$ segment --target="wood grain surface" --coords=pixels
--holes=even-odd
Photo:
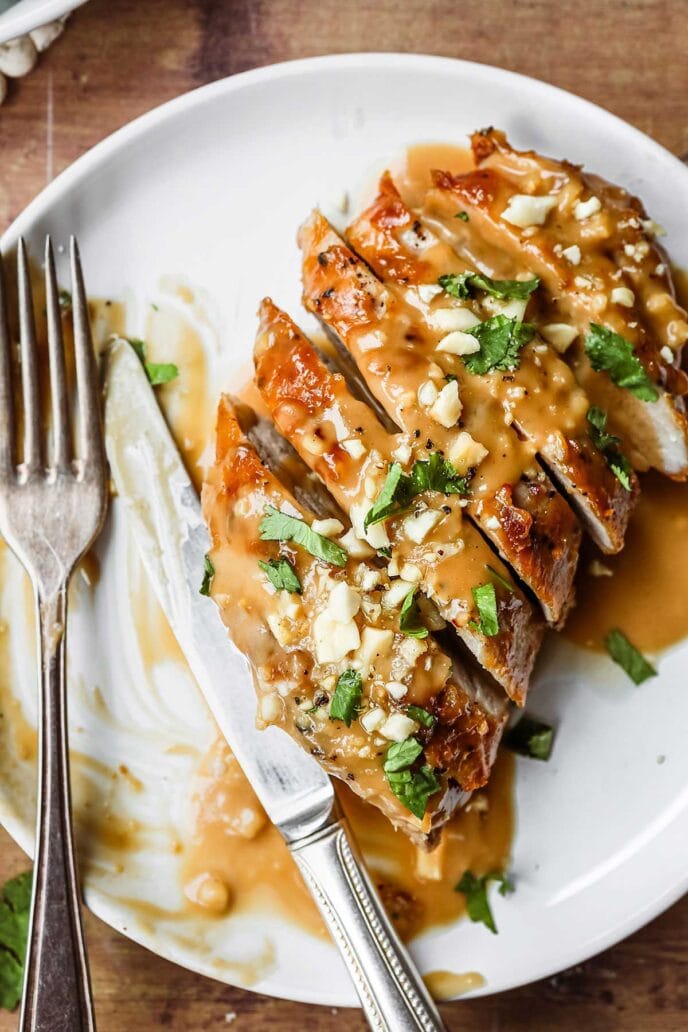
[[[573,91],[604,106],[650,134],[678,155],[688,153],[688,3],[684,0],[579,0],[575,6],[540,0],[415,0],[154,0],[92,0],[73,16],[62,39],[44,55],[33,74],[12,84],[8,102],[0,110],[0,231],[55,175],[96,142],[146,110],[208,81],[266,63],[316,54],[364,50],[425,52],[469,59],[513,69]],[[566,1032],[678,1032],[688,1026],[688,898],[639,933],[591,961],[551,979],[499,996],[442,1007],[448,1026],[457,1032],[549,1032],[552,1028]],[[238,991],[187,972],[153,956],[89,917],[87,927],[100,1032],[191,1032],[226,1028],[272,1032],[363,1030],[363,1022],[355,1012],[303,1006]],[[0,831],[0,880],[27,866],[19,849]],[[16,1028],[16,1015],[0,1014],[0,1032]]]

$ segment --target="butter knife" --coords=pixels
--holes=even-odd
[[[446,1029],[425,984],[393,927],[370,880],[345,819],[337,807],[331,781],[315,760],[275,726],[259,732],[255,725],[256,699],[247,661],[231,643],[213,602],[199,593],[205,557],[210,545],[199,501],[136,353],[126,340],[116,340],[107,354],[105,417],[106,448],[118,497],[125,505],[134,537],[162,608],[219,727],[272,822],[282,834],[346,964],[370,1027],[378,1032],[434,1032]]]

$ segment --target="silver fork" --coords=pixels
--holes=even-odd
[[[30,574],[36,599],[40,664],[38,805],[33,894],[19,1032],[91,1032],[95,1027],[85,942],[83,934],[72,827],[67,728],[66,665],[67,586],[73,570],[102,528],[107,506],[107,472],[101,420],[98,374],[91,339],[88,314],[77,243],[71,240],[72,295],[80,448],[73,450],[66,369],[53,250],[48,237],[45,255],[46,302],[53,439],[51,455],[43,438],[38,355],[27,252],[22,239],[18,247],[18,286],[22,405],[24,422],[22,459],[18,459],[18,407],[13,386],[11,345],[5,290],[0,266],[0,532]]]

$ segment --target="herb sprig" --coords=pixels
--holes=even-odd
[[[292,593],[302,594],[302,586],[297,573],[293,566],[288,559],[282,557],[278,559],[270,559],[266,562],[259,559],[258,563],[259,567],[263,570],[271,583],[278,590],[285,590]]]
[[[528,716],[524,715],[514,726],[507,731],[503,739],[503,744],[512,751],[524,756],[542,761],[548,761],[552,751],[554,739],[554,730],[552,726]]]
[[[474,602],[478,611],[479,620],[470,622],[470,627],[487,637],[492,637],[498,635],[500,630],[499,623],[497,601],[495,586],[491,581],[481,585],[472,587],[471,590]]]
[[[346,565],[348,558],[347,552],[339,545],[314,531],[305,521],[280,511],[269,504],[265,510],[265,514],[259,526],[261,540],[277,540],[282,542],[293,541],[315,557],[331,564],[342,567]]]
[[[359,710],[362,696],[362,678],[360,672],[348,668],[339,675],[330,706],[330,718],[338,720],[342,720],[348,728]]]
[[[423,753],[423,748],[416,738],[409,738],[401,742],[392,744],[387,751],[383,767],[384,772],[393,793],[407,809],[419,819],[424,817],[429,799],[441,786],[432,768],[426,762],[418,767],[418,762]]]
[[[596,406],[591,406],[587,414],[587,420],[590,426],[589,435],[594,444],[603,454],[609,467],[626,491],[631,491],[632,466],[627,458],[620,449],[620,439],[607,431],[607,414],[600,408]]]
[[[533,325],[502,315],[497,315],[470,328],[466,332],[475,337],[480,345],[480,350],[461,357],[471,374],[482,375],[492,370],[512,371],[520,367],[520,351],[534,337],[535,329]]]
[[[208,596],[210,595],[212,580],[215,574],[215,568],[213,563],[208,554],[206,554],[204,558],[204,563],[203,576],[199,592],[201,595]]]
[[[657,402],[659,393],[649,378],[647,373],[634,351],[633,345],[627,340],[607,327],[591,322],[589,332],[585,338],[585,349],[594,370],[607,372],[616,385],[625,389],[640,399],[647,402]]]
[[[400,610],[399,628],[404,635],[422,640],[428,636],[428,629],[421,623],[419,610],[416,598],[417,588],[412,588],[405,597]]]
[[[498,280],[477,272],[468,271],[460,274],[446,274],[439,277],[438,284],[447,293],[451,296],[463,300],[474,296],[476,291],[482,291],[496,298],[526,300],[538,288],[540,281],[538,277],[528,280]]]
[[[28,932],[32,885],[32,871],[27,871],[5,883],[0,904],[0,1007],[13,1011],[21,999],[24,965]]]
[[[365,528],[402,513],[407,509],[414,498],[427,490],[447,495],[456,494],[465,497],[469,492],[469,478],[460,475],[451,462],[445,459],[437,452],[433,452],[427,460],[416,460],[409,474],[404,473],[400,464],[395,462],[390,467],[384,484],[374,503],[366,515],[364,523]]]
[[[464,873],[454,890],[461,893],[466,897],[468,918],[473,922],[483,924],[494,934],[498,933],[488,898],[488,889],[490,882],[497,882],[499,886],[499,892],[502,897],[514,891],[514,886],[511,880],[501,871],[493,871],[480,877],[469,870]]]
[[[651,678],[657,676],[657,671],[652,665],[629,640],[623,632],[617,628],[611,631],[604,639],[605,646],[612,660],[623,669],[634,683],[638,685]]]
[[[155,363],[147,361],[146,356],[146,346],[144,341],[134,338],[128,338],[130,344],[134,349],[142,364],[151,385],[156,386],[168,383],[178,377],[179,371],[177,365],[170,363]]]

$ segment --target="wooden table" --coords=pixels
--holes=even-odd
[[[643,129],[677,154],[688,154],[688,62],[685,57],[686,4],[669,0],[580,0],[572,7],[545,0],[428,0],[297,0],[93,0],[73,16],[65,34],[28,78],[13,84],[9,101],[0,110],[0,230],[4,228],[51,178],[91,146],[139,114],[195,86],[257,65],[315,54],[375,49],[435,53],[495,64],[543,79],[589,98]],[[554,978],[514,992],[442,1007],[449,1027],[458,1030],[594,1032],[678,1032],[688,1021],[688,898],[613,950]],[[353,1032],[364,1027],[359,1015],[272,1000],[202,979],[153,956],[89,917],[87,923],[100,1032],[197,1032],[210,1028],[327,1032],[344,1027]],[[23,857],[6,835],[0,833],[0,880],[27,866]],[[16,1017],[0,1012],[0,1032],[16,1028]]]

